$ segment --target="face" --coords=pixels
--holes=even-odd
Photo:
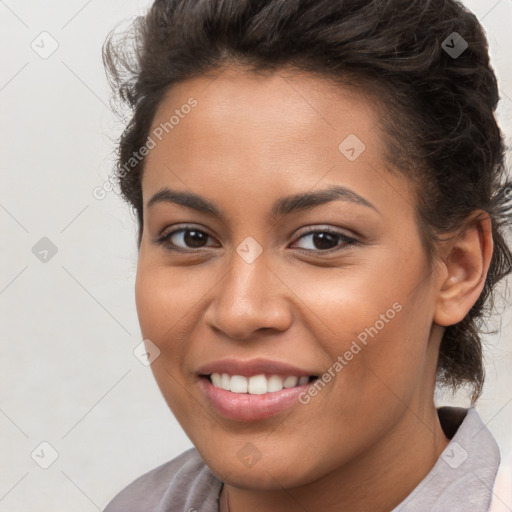
[[[209,467],[218,477],[245,487],[268,489],[298,486],[365,459],[408,429],[416,414],[432,397],[437,349],[430,337],[435,304],[435,291],[414,214],[414,198],[409,181],[389,169],[376,106],[360,93],[294,72],[258,75],[227,68],[214,79],[206,76],[181,83],[170,90],[158,108],[150,135],[155,143],[148,153],[142,182],[144,223],[136,279],[136,302],[142,335],[161,350],[151,367],[167,404]]]

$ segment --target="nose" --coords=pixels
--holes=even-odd
[[[205,312],[205,321],[212,328],[221,332],[231,339],[244,340],[248,339],[260,331],[272,329],[279,332],[287,329],[292,321],[291,304],[288,299],[291,292],[276,271],[269,267],[265,251],[252,263],[248,263],[236,253],[233,254],[228,271],[214,289],[213,298]]]

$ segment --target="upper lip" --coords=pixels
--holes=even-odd
[[[197,373],[200,375],[209,375],[213,373],[225,373],[231,375],[238,375],[248,377],[261,374],[302,377],[303,376],[314,376],[314,372],[291,365],[287,363],[265,359],[238,360],[231,358],[227,358],[205,364],[198,369]]]

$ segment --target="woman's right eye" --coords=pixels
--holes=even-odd
[[[164,246],[167,250],[176,251],[192,251],[195,249],[200,249],[205,247],[204,243],[210,238],[213,238],[207,233],[194,227],[184,227],[159,236],[155,241],[156,244]]]

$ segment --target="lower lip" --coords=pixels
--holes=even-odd
[[[230,419],[241,421],[254,421],[261,420],[276,415],[298,403],[298,396],[308,388],[310,383],[290,388],[285,388],[279,391],[256,395],[245,393],[235,393],[219,388],[215,387],[207,377],[201,377],[201,385],[203,390],[210,402],[220,414]]]

